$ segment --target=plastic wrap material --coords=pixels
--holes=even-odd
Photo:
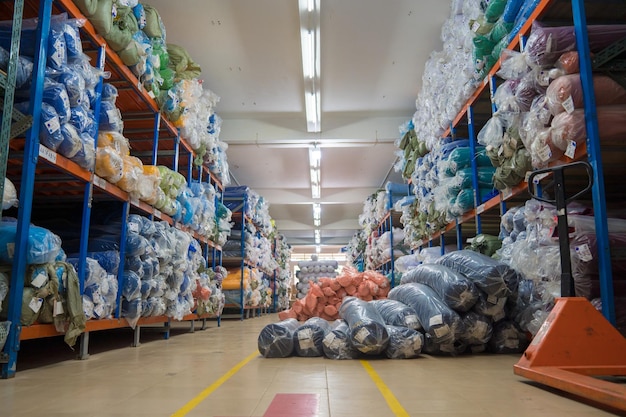
[[[388,299],[381,299],[379,300],[374,300],[370,302],[377,310],[384,319],[385,324],[393,326],[399,326],[421,331],[423,328],[418,318],[415,310],[411,307],[399,301]]]
[[[353,347],[349,334],[350,334],[348,324],[343,320],[338,320],[338,322],[334,329],[329,332],[323,339],[323,348],[325,357],[336,360],[351,359],[355,359],[360,356],[360,352]]]
[[[342,302],[339,311],[340,317],[348,323],[350,330],[350,339],[354,347],[359,351],[365,354],[372,355],[376,355],[382,353],[387,347],[389,340],[389,336],[385,327],[384,320],[375,307],[366,302],[355,297],[345,297]]]
[[[287,319],[280,322],[266,325],[261,331],[258,337],[258,349],[262,356],[266,358],[282,358],[290,356],[294,351],[294,333],[301,324],[295,319]]]
[[[550,136],[548,140],[548,145],[552,144],[555,149],[565,151],[572,142],[579,144],[585,141],[587,136],[586,131],[584,109],[578,109],[570,113],[561,113],[553,119],[550,132]],[[599,135],[602,140],[620,139],[626,132],[626,105],[617,105],[613,106],[604,106],[596,108]]]
[[[494,324],[493,334],[488,343],[489,352],[506,354],[507,353],[523,353],[529,343],[526,335],[521,330],[516,323],[509,321],[504,321],[495,325]]]
[[[53,262],[61,250],[61,240],[57,235],[46,229],[38,226],[31,225],[29,229],[27,246],[26,261],[27,264],[41,264]],[[0,263],[9,264],[13,262],[13,249],[15,242],[17,222],[3,221],[0,224]]]
[[[575,32],[573,26],[554,27],[544,27],[535,21],[532,26],[531,32],[526,44],[525,51],[529,63],[541,67],[552,66],[564,52],[575,50],[576,44]],[[590,52],[598,52],[616,41],[626,37],[626,25],[588,25],[587,28],[589,43]]]
[[[427,285],[434,290],[443,301],[451,308],[459,312],[466,312],[475,304],[478,298],[478,291],[474,283],[461,274],[450,268],[443,265],[435,264],[423,264],[402,275],[401,284],[415,282]]]
[[[421,353],[424,342],[424,335],[416,330],[398,326],[387,325],[386,328],[389,335],[389,344],[385,352],[386,356],[391,359],[408,359],[418,357]]]
[[[5,177],[4,182],[4,186],[2,204],[2,209],[4,210],[8,209],[12,207],[17,207],[19,202],[17,195],[17,191],[13,183],[9,179]]]
[[[5,322],[0,322],[0,353],[4,347],[5,344],[10,330],[11,322],[9,321],[3,321]]]
[[[559,58],[555,65],[558,69],[562,70],[566,74],[574,74],[580,72],[579,63],[579,56],[577,51],[570,51],[562,54]]]
[[[302,324],[294,333],[294,339],[295,353],[301,357],[316,357],[323,356],[323,341],[326,334],[330,332],[331,328],[329,322],[319,317],[312,317]]]
[[[560,113],[565,112],[571,113],[575,109],[579,109],[583,107],[583,92],[581,82],[580,74],[572,74],[559,77],[550,84],[546,92],[546,97],[548,106],[552,114],[556,116]],[[593,80],[594,90],[597,106],[613,105],[620,104],[626,104],[626,89],[610,77],[605,75],[594,75]]]
[[[519,277],[517,272],[508,265],[476,252],[468,250],[462,250],[447,254],[437,260],[437,264],[444,265],[464,275],[476,285],[480,289],[489,295],[497,297],[505,297],[511,294],[517,286]]]
[[[490,340],[493,330],[493,321],[488,317],[471,311],[462,316],[465,330],[464,334],[462,336],[462,340],[471,345],[484,345]]]
[[[423,327],[426,333],[430,335],[435,343],[439,344],[444,343],[453,343],[463,331],[462,322],[458,314],[444,303],[435,292],[429,287],[423,284],[417,283],[408,283],[396,287],[391,290],[389,294],[389,298],[395,300],[400,301],[414,308]]]

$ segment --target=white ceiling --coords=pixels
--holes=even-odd
[[[298,0],[148,0],[161,14],[167,33],[167,42],[184,46],[200,66],[205,87],[222,97],[216,109],[223,121],[220,139],[229,144],[227,154],[233,185],[247,185],[265,198],[270,204],[270,214],[295,251],[302,250],[298,245],[314,245],[314,231],[308,161],[308,146],[316,142],[322,147],[321,237],[323,245],[336,252],[338,246],[344,246],[359,228],[358,217],[362,212],[365,199],[389,181],[400,182],[401,178],[392,168],[396,159],[394,142],[399,136],[399,127],[412,117],[425,63],[431,52],[442,48],[440,37],[441,26],[450,13],[450,0],[321,0],[321,133],[307,133],[304,106],[304,86],[302,73]]]

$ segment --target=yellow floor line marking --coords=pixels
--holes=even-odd
[[[385,384],[375,371],[368,361],[360,360],[360,362],[376,385],[386,401],[389,407],[392,411],[397,417],[411,417],[406,411],[401,405],[392,392]]]
[[[191,411],[196,407],[218,388],[230,378],[236,374],[240,369],[253,359],[259,355],[259,351],[256,351],[233,367],[216,381],[191,400],[184,406],[173,414],[170,417],[182,417]]]

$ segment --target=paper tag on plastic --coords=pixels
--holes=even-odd
[[[538,155],[540,159],[544,162],[547,162],[552,156],[552,152],[549,146],[545,145],[544,147],[539,150]]]
[[[477,32],[480,28],[481,26],[479,22],[475,20],[471,27],[471,31],[473,32]]]
[[[571,114],[575,109],[575,108],[572,96],[569,96],[567,99],[562,102],[562,105],[565,110],[568,114]]]
[[[55,301],[53,311],[53,316],[55,316],[62,315],[64,312],[63,306],[61,301]]]
[[[571,139],[568,143],[568,144],[567,148],[565,152],[565,156],[566,156],[573,159],[575,156],[576,151],[576,147],[577,145],[575,141],[571,141]]]
[[[550,82],[550,72],[545,70],[541,70],[539,75],[538,80],[539,85],[544,86],[548,86]]]
[[[505,339],[504,344],[505,347],[511,349],[517,349],[519,346],[519,341],[516,339]]]
[[[97,317],[101,318],[104,316],[105,310],[104,304],[98,304],[94,306],[94,312],[97,316]]]
[[[588,262],[592,260],[593,260],[593,256],[590,250],[588,245],[585,243],[583,244],[575,247],[576,254],[577,254],[580,259],[584,262]]]
[[[441,314],[437,314],[439,315],[432,316],[429,321],[429,327],[435,326],[438,325],[443,324],[443,318]]]
[[[487,297],[487,301],[488,303],[496,305],[498,302],[498,297],[494,296],[495,295],[490,295]]]
[[[44,123],[46,128],[51,135],[60,129],[60,122],[57,116],[54,116],[54,117]]]
[[[98,176],[94,175],[93,180],[93,184],[102,189],[104,189],[105,188],[107,183],[105,180]]]
[[[484,212],[486,208],[485,205],[486,204],[483,204],[479,205],[476,209],[476,214],[480,214]]]
[[[39,298],[33,297],[29,303],[29,307],[34,313],[38,313],[42,306],[44,300],[41,298]]]
[[[14,256],[15,243],[13,242],[8,242],[6,246],[7,254],[10,259],[12,259]]]
[[[370,332],[364,327],[360,329],[354,337],[359,343],[363,343],[363,342],[370,334]]]
[[[148,94],[152,99],[155,99],[155,93],[154,95],[153,91],[149,91]]]
[[[418,317],[415,315],[412,314],[410,315],[405,316],[405,320],[404,320],[407,327],[412,326],[418,323],[419,323]]]
[[[474,327],[474,331],[472,332],[474,335],[481,336],[486,335],[488,329],[488,325],[486,322],[482,321],[477,321]]]
[[[106,111],[107,116],[109,120],[113,120],[117,118],[118,116],[118,112],[117,108],[113,109],[110,109]]]
[[[335,334],[331,332],[324,337],[323,342],[323,343],[326,347],[331,348],[336,338]]]
[[[417,338],[416,336],[413,342],[413,348],[416,352],[417,351],[421,350],[423,345],[422,340],[422,338],[418,336]]]
[[[31,281],[31,285],[36,288],[40,288],[46,283],[48,279],[48,274],[42,271],[38,273],[36,277]]]
[[[493,316],[493,321],[496,322],[504,318],[505,318],[505,313],[503,309]]]
[[[502,198],[505,200],[513,196],[513,192],[511,188],[504,188],[506,189],[502,190]]]
[[[299,343],[300,349],[305,350],[309,349],[313,349],[315,348],[315,344],[312,338],[300,338],[300,335],[299,338]]]
[[[131,222],[132,223],[128,223],[128,231],[134,233],[138,233],[139,231],[139,227],[137,223]]]
[[[437,338],[441,338],[445,336],[450,333],[450,329],[448,325],[445,325],[434,329],[434,332]]]

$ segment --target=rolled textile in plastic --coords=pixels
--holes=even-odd
[[[576,49],[576,39],[574,26],[549,27],[544,27],[536,20],[532,25],[531,32],[526,43],[524,50],[528,64],[541,67],[552,66],[564,52],[571,51]],[[615,42],[626,37],[626,25],[588,25],[587,30],[589,45],[590,52],[598,52]]]
[[[2,321],[4,322],[0,322],[0,351],[2,351],[7,340],[11,325],[11,321]]]
[[[462,250],[449,253],[436,260],[437,264],[444,265],[464,275],[476,285],[480,289],[489,295],[497,297],[505,297],[511,294],[518,284],[519,276],[517,272],[508,265],[482,254],[468,250]]]
[[[326,335],[331,329],[329,322],[319,317],[311,317],[296,329],[294,333],[294,344],[296,356],[307,357],[316,357],[323,356],[323,340]]]
[[[435,291],[441,299],[451,308],[459,312],[466,312],[475,304],[478,299],[478,290],[472,281],[454,270],[443,265],[435,264],[423,264],[402,275],[401,284],[411,282],[415,282],[427,285]]]
[[[548,106],[551,112],[555,116],[563,112],[571,113],[575,109],[579,109],[583,107],[583,92],[580,74],[571,74],[556,78],[548,87],[546,91],[546,98]],[[593,83],[597,106],[626,104],[626,89],[610,77],[605,75],[593,75]]]
[[[360,353],[352,344],[350,336],[349,327],[345,320],[339,320],[334,329],[327,333],[323,340],[323,346],[324,356],[330,359],[342,360],[345,359],[355,359],[359,357]]]
[[[552,144],[556,148],[562,150],[566,150],[571,141],[579,144],[586,141],[587,135],[586,130],[584,109],[577,109],[570,113],[562,113],[558,115],[552,120],[548,144]],[[602,140],[620,139],[626,132],[626,105],[614,105],[612,106],[600,106],[596,108],[599,135]]]
[[[464,324],[465,331],[461,338],[470,345],[484,345],[491,339],[493,331],[493,323],[491,318],[473,311],[471,311],[461,316]]]
[[[461,339],[454,340],[450,340],[442,343],[438,343],[432,335],[427,332],[424,336],[424,344],[422,352],[433,355],[448,355],[455,356],[464,353],[468,348],[468,343]]]
[[[496,322],[505,318],[505,308],[507,297],[502,297],[488,296],[484,291],[479,291],[479,298],[473,308],[474,311],[480,314],[491,318],[495,322]]]
[[[376,355],[382,353],[387,347],[389,340],[389,336],[385,327],[384,320],[375,307],[371,305],[367,302],[352,296],[348,296],[343,299],[339,311],[340,317],[348,323],[350,330],[350,339],[354,347],[359,351],[365,354],[372,355]]]
[[[399,301],[390,299],[380,299],[378,300],[374,300],[370,302],[377,310],[383,318],[386,325],[399,326],[421,331],[423,328],[418,318],[416,311],[411,307]]]
[[[488,343],[488,350],[493,353],[522,353],[528,346],[529,342],[524,332],[522,332],[518,325],[512,321],[506,320],[494,325],[493,335],[492,336]]]
[[[406,283],[393,288],[387,296],[391,299],[400,301],[414,308],[423,327],[426,333],[430,334],[436,344],[446,343],[453,343],[463,332],[463,325],[460,316],[443,302],[434,290],[424,284],[416,283]]]
[[[262,356],[266,358],[283,358],[292,355],[294,348],[294,333],[300,324],[296,319],[290,318],[277,323],[272,323],[265,326],[261,331],[258,337],[258,349]]]
[[[568,74],[574,74],[580,72],[579,62],[579,58],[578,51],[569,51],[562,54],[559,58],[555,65],[556,68],[561,70]]]
[[[421,353],[424,343],[424,335],[416,330],[400,326],[387,325],[386,328],[389,335],[389,344],[385,351],[386,356],[391,359],[408,359],[418,357]]]
[[[28,233],[26,260],[26,264],[43,264],[53,262],[61,250],[61,238],[47,229],[33,225],[30,225]],[[17,221],[7,221],[7,217],[0,221],[0,263],[9,264],[13,262],[14,253],[12,249],[15,241],[17,230]]]

